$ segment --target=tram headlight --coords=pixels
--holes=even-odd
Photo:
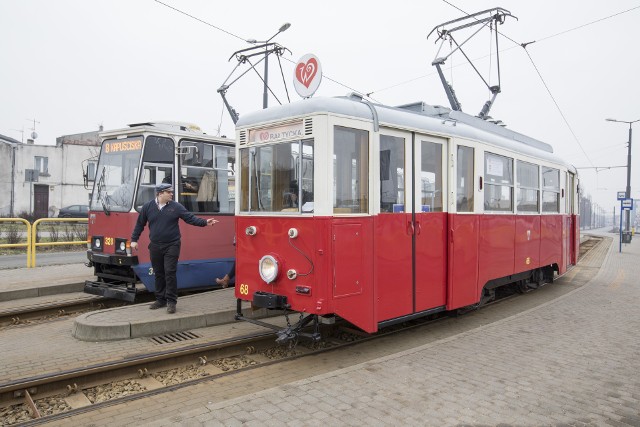
[[[115,241],[115,253],[119,255],[128,255],[127,250],[127,239],[123,238],[116,238]]]
[[[91,249],[96,252],[103,252],[103,236],[93,236],[91,242]]]
[[[273,256],[269,255],[265,255],[260,259],[259,264],[259,273],[262,279],[267,283],[273,282],[277,278],[279,270],[279,264],[277,260]]]

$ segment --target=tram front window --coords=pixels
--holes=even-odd
[[[91,201],[91,210],[126,212],[131,210],[139,161],[142,151],[142,137],[134,137],[125,139],[104,141],[98,164],[94,188]]]
[[[313,193],[314,189],[313,172],[313,140],[304,140],[258,147],[245,148],[241,150],[241,167],[242,181],[241,212],[259,212],[308,213],[313,212]]]

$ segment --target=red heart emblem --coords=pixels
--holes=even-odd
[[[306,63],[298,63],[296,67],[296,79],[308,89],[315,76],[317,72],[318,68],[317,62],[314,58],[310,58]]]

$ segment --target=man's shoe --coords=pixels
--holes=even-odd
[[[149,306],[149,307],[151,310],[155,310],[166,306],[166,302],[156,301]]]
[[[169,302],[167,308],[167,313],[172,314],[176,312],[176,305],[177,304]]]

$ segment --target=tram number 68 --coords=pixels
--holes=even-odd
[[[249,291],[249,286],[246,284],[241,284],[240,287],[240,294],[243,295],[248,295]]]

